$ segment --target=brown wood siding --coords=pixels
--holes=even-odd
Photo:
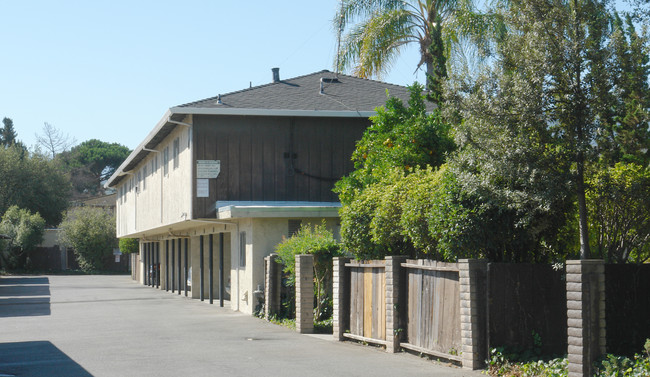
[[[196,185],[193,181],[193,218],[215,217],[215,201],[310,201],[335,202],[339,200],[332,190],[336,179],[350,172],[353,167],[350,157],[357,141],[370,122],[366,119],[328,118],[306,118],[235,116],[195,116],[193,136],[194,160],[221,160],[221,172],[218,178],[210,180],[209,198],[196,198]]]

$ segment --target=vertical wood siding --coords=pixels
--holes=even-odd
[[[357,141],[370,122],[366,119],[326,118],[305,118],[237,116],[195,116],[194,121],[194,160],[221,160],[221,173],[217,179],[210,179],[209,198],[196,198],[195,181],[192,190],[194,218],[215,217],[214,202],[219,201],[307,201],[334,202],[339,200],[332,190],[335,181],[353,169],[350,157]]]

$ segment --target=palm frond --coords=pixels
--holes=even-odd
[[[340,69],[353,67],[354,74],[363,77],[370,77],[374,76],[381,77],[393,63],[401,47],[405,44],[416,40],[418,24],[414,23],[412,13],[404,10],[394,10],[392,11],[384,11],[373,16],[366,21],[359,24],[347,34],[343,42],[340,58]]]

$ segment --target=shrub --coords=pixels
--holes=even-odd
[[[60,237],[63,244],[73,248],[76,257],[82,270],[87,271],[98,270],[102,268],[106,259],[112,255],[112,249],[117,245],[117,241],[115,233],[115,217],[106,211],[98,208],[80,207],[66,213],[60,227],[62,231]]]
[[[293,286],[295,283],[295,256],[302,254],[310,254],[314,256],[314,262],[316,302],[317,303],[315,319],[321,319],[327,315],[327,311],[328,293],[332,278],[332,258],[341,255],[339,244],[334,238],[333,234],[327,229],[324,223],[320,225],[311,226],[304,224],[296,234],[277,245],[275,250],[279,257],[278,262],[284,265],[284,272],[290,274],[289,284]]]
[[[11,206],[2,217],[2,222],[0,222],[0,233],[9,236],[9,240],[6,240],[0,244],[0,248],[3,264],[9,268],[29,268],[29,260],[24,258],[26,252],[35,248],[38,244],[42,242],[45,229],[45,220],[41,217],[39,213],[32,213],[28,210],[19,208],[16,206]]]
[[[119,240],[119,247],[120,251],[124,254],[128,254],[135,253],[139,252],[139,241],[138,239],[128,238],[122,238],[120,239]]]

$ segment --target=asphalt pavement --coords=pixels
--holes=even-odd
[[[260,319],[136,283],[128,276],[0,276],[0,376],[297,376],[439,376],[443,377],[482,376],[480,372],[466,370],[406,353],[388,354],[382,349],[351,342],[337,342],[330,336],[303,335]]]

